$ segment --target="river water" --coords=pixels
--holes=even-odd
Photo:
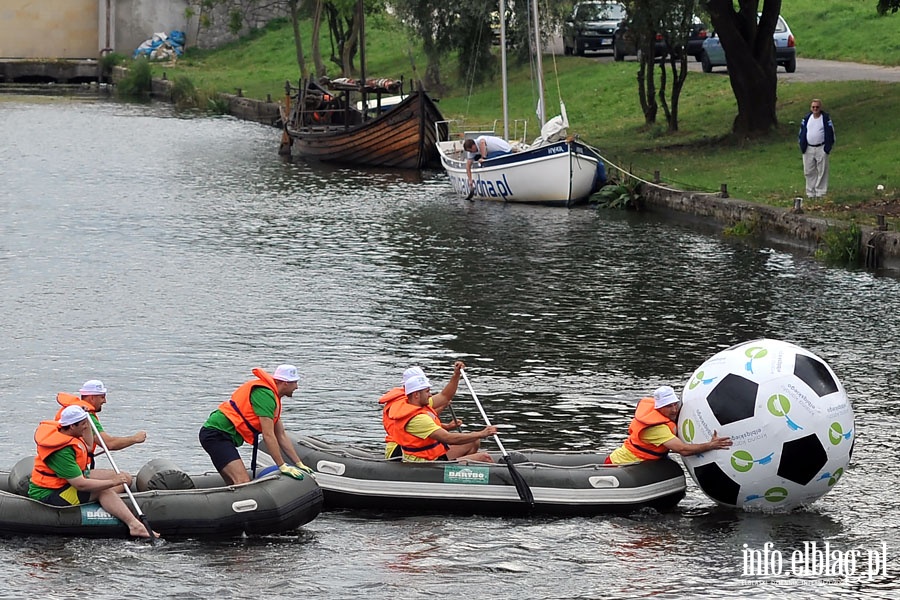
[[[251,367],[295,362],[303,375],[297,395],[286,403],[285,422],[290,430],[375,446],[383,438],[377,400],[411,363],[424,366],[438,387],[447,380],[454,359],[466,360],[473,385],[509,448],[610,449],[622,441],[637,398],[663,383],[680,389],[697,366],[724,347],[761,336],[788,340],[819,354],[841,378],[856,409],[857,442],[850,468],[833,492],[804,510],[786,515],[741,514],[719,509],[692,483],[677,511],[594,518],[538,519],[326,513],[293,534],[223,541],[172,540],[155,549],[142,542],[31,537],[0,539],[3,598],[205,598],[270,597],[375,598],[488,595],[493,598],[722,598],[838,597],[896,598],[900,592],[897,456],[888,421],[899,413],[900,281],[831,267],[787,250],[739,241],[655,216],[467,202],[455,197],[442,173],[417,174],[325,168],[278,160],[276,130],[225,118],[180,118],[167,107],[120,104],[102,100],[0,96],[0,273],[2,277],[0,401],[6,413],[0,452],[5,467],[31,452],[34,427],[55,412],[55,395],[98,377],[110,388],[103,424],[115,435],[147,430],[147,443],[117,453],[118,465],[135,473],[149,458],[168,457],[193,473],[211,469],[195,437],[207,414],[249,376]],[[743,573],[744,555],[769,543],[786,556],[810,543],[862,556],[852,576],[769,577]],[[455,403],[458,416],[474,427],[480,415],[463,392]],[[887,559],[870,578],[866,557]]]

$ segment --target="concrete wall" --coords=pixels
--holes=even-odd
[[[157,32],[168,32],[174,30],[184,31],[187,36],[186,42],[189,47],[196,43],[197,17],[192,18],[189,22],[185,14],[188,4],[187,0],[115,0],[115,20],[114,50],[130,56],[138,46]]]
[[[0,0],[0,58],[94,59],[100,55],[101,50],[108,49],[129,55],[155,32],[181,30],[186,33],[188,46],[196,43],[197,17],[189,21],[185,16],[188,0]]]
[[[98,0],[0,0],[0,58],[95,58],[98,54],[98,25],[99,19]]]

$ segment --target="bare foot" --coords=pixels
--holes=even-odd
[[[129,532],[132,537],[147,538],[151,538],[147,528],[141,524],[138,525],[129,527]],[[154,538],[158,538],[161,536],[156,532],[151,530]]]

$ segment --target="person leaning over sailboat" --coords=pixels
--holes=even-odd
[[[684,443],[675,435],[677,418],[681,408],[681,402],[671,386],[662,386],[655,390],[652,397],[641,398],[628,430],[629,435],[624,444],[612,452],[606,459],[606,464],[623,464],[649,460],[656,460],[666,457],[669,451],[675,452],[683,456],[689,456],[712,450],[729,448],[733,441],[728,437],[718,437],[714,431],[710,442],[695,444]]]
[[[511,153],[513,149],[508,142],[500,137],[488,135],[482,135],[474,139],[465,139],[463,146],[467,153],[467,162],[466,167],[469,185],[470,189],[474,184],[474,182],[471,170],[473,162],[477,161],[482,164],[484,160]]]
[[[446,425],[442,424],[436,412],[447,406],[455,391],[464,364],[458,360],[454,367],[454,376],[441,393],[432,398],[430,391],[430,382],[424,374],[410,373],[411,369],[407,370],[402,396],[391,392],[384,396],[383,422],[387,435],[386,457],[390,457],[397,446],[402,451],[403,461],[414,462],[461,459],[486,462],[494,462],[486,452],[479,452],[480,440],[495,434],[498,428],[492,426],[470,433],[456,433],[445,430],[448,425],[455,427],[460,423],[456,420]],[[444,395],[452,387],[452,393]]]
[[[28,497],[50,505],[60,507],[75,506],[97,500],[105,510],[123,522],[133,537],[149,537],[148,530],[129,509],[118,494],[123,493],[124,487],[131,484],[132,476],[128,473],[102,469],[89,469],[89,450],[93,445],[93,431],[88,421],[89,415],[81,406],[73,405],[63,409],[58,420],[41,422],[34,435],[37,451],[28,491]]]

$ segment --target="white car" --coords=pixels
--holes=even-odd
[[[792,73],[796,71],[796,50],[795,39],[789,27],[783,17],[779,16],[773,36],[775,45],[776,65],[784,67],[787,73]],[[704,72],[709,73],[717,66],[726,66],[725,52],[717,35],[714,33],[704,40],[702,52],[700,58]]]

